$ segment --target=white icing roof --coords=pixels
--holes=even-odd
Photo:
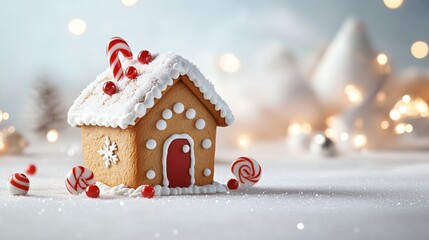
[[[214,105],[216,110],[220,112],[220,116],[225,119],[226,125],[231,125],[234,120],[233,114],[222,98],[217,94],[213,85],[210,81],[205,78],[195,65],[178,55],[173,53],[154,55],[154,60],[150,63],[146,65],[142,65],[135,59],[129,61],[122,58],[123,70],[132,65],[137,68],[138,72],[143,73],[135,79],[131,80],[125,77],[118,81],[115,81],[111,72],[110,68],[98,75],[96,79],[84,89],[69,110],[68,115],[68,123],[74,127],[84,125],[89,125],[111,127],[115,128],[118,127],[124,129],[131,125],[136,124],[136,120],[144,116],[149,108],[153,107],[155,98],[160,99],[164,90],[169,86],[173,85],[173,79],[177,79],[181,75],[187,75],[197,88],[204,94],[204,98],[208,100]],[[107,81],[113,81],[116,85],[117,89],[117,93],[111,96],[104,93],[102,89],[103,85]]]

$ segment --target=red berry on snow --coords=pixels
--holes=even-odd
[[[235,179],[231,179],[227,182],[227,186],[230,190],[234,190],[238,188],[239,186],[239,182]]]
[[[146,50],[142,50],[144,51],[140,51],[140,53],[138,55],[138,61],[142,64],[147,64],[152,61],[152,56],[150,52]]]
[[[116,93],[116,87],[115,83],[111,82],[113,81],[109,81],[105,83],[104,82],[103,89],[104,93],[105,93],[111,96],[112,95]]]
[[[100,192],[99,187],[95,185],[90,185],[85,189],[86,195],[90,198],[97,198],[99,196]]]
[[[27,167],[26,172],[27,174],[32,175],[36,173],[36,169],[37,170],[35,165],[33,164],[29,164]]]
[[[138,73],[137,69],[133,66],[131,66],[127,68],[125,73],[128,78],[131,79],[135,79],[137,77]]]
[[[155,194],[155,191],[154,187],[149,185],[145,185],[142,189],[141,193],[144,198],[153,198]]]

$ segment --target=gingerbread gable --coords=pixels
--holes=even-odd
[[[141,75],[133,80],[125,78],[115,81],[109,68],[99,75],[88,87],[84,89],[80,95],[75,101],[68,113],[68,122],[72,127],[87,125],[110,127],[114,128],[119,127],[123,129],[136,124],[139,119],[145,116],[146,112],[155,105],[157,100],[161,98],[164,93],[168,88],[176,83],[180,76],[187,76],[188,81],[184,81],[190,89],[197,89],[201,95],[199,96],[200,101],[205,100],[206,107],[210,103],[213,107],[210,108],[219,126],[232,125],[234,118],[228,106],[220,96],[216,92],[212,83],[204,77],[195,65],[178,55],[173,53],[155,55],[153,61],[146,65],[138,65],[138,70]],[[112,81],[116,83],[117,87],[117,93],[110,96],[103,93],[102,86],[107,81]],[[123,61],[124,68],[135,64],[137,60]]]

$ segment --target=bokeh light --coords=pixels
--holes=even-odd
[[[361,134],[357,135],[356,135],[353,140],[354,145],[356,148],[360,148],[364,147],[367,143],[367,137],[365,135]]]
[[[389,114],[390,118],[395,121],[401,119],[399,118],[408,117],[414,118],[423,117],[427,117],[429,114],[429,107],[427,103],[424,99],[420,98],[413,98],[409,95],[404,95],[394,106],[391,110]]]
[[[387,54],[381,53],[377,55],[377,63],[381,65],[386,65],[388,61],[388,59],[386,55]]]
[[[352,85],[347,85],[344,90],[345,93],[349,102],[355,103],[359,103],[362,101],[363,97],[361,92],[356,86]]]
[[[384,0],[384,2],[385,6],[391,9],[396,9],[400,7],[403,3],[403,0]]]
[[[2,116],[3,120],[8,120],[10,116],[8,112],[3,112]]]
[[[77,18],[70,20],[70,21],[68,25],[69,31],[74,35],[79,35],[83,34],[86,30],[86,24],[84,20]]]
[[[332,128],[326,128],[325,131],[325,135],[329,138],[334,138],[336,134],[335,135],[335,130]]]
[[[414,57],[418,59],[422,59],[422,58],[426,57],[429,51],[429,49],[427,43],[422,41],[417,41],[413,43],[411,47],[411,52]]]
[[[302,133],[305,134],[309,134],[312,130],[312,128],[310,124],[306,122],[302,122],[304,123],[293,123],[289,125],[288,130],[288,134],[291,135],[298,135]]]
[[[240,69],[241,65],[241,64],[238,58],[231,53],[224,53],[219,59],[219,66],[221,69],[222,70],[229,73],[233,73],[238,71]]]
[[[400,123],[396,125],[394,130],[396,134],[398,134],[411,133],[413,130],[413,125],[410,124]]]
[[[385,120],[381,122],[380,127],[385,130],[386,129],[390,128],[389,127],[389,122]]]
[[[138,1],[139,0],[121,0],[122,4],[125,6],[131,6],[135,5]]]
[[[52,129],[48,131],[46,137],[48,141],[48,142],[53,143],[57,141],[59,137],[59,133],[56,129]]]
[[[346,132],[342,132],[340,135],[340,139],[343,141],[347,141],[349,138],[349,134]]]
[[[238,146],[243,149],[246,148],[248,148],[250,144],[250,140],[251,141],[249,136],[245,134],[241,135],[237,138],[237,140]]]

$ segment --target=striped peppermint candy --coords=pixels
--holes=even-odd
[[[124,75],[124,72],[122,68],[122,65],[119,58],[119,53],[122,53],[125,58],[129,60],[131,60],[133,56],[132,52],[129,46],[125,40],[119,37],[114,37],[109,40],[107,47],[107,54],[109,62],[110,67],[112,71],[114,77],[117,81],[121,79]]]
[[[30,184],[29,179],[22,173],[16,173],[12,175],[11,175],[9,179],[8,180],[8,188],[11,194],[14,195],[26,195],[29,190]]]
[[[261,172],[262,172],[261,168],[258,162],[251,158],[245,157],[238,157],[233,163],[231,167],[231,170],[234,175],[240,183],[248,186],[252,186],[258,182],[261,176]]]
[[[93,172],[89,169],[82,166],[76,166],[71,169],[67,175],[65,182],[66,187],[68,191],[72,194],[77,195],[85,190],[87,186],[93,185],[96,181]]]

